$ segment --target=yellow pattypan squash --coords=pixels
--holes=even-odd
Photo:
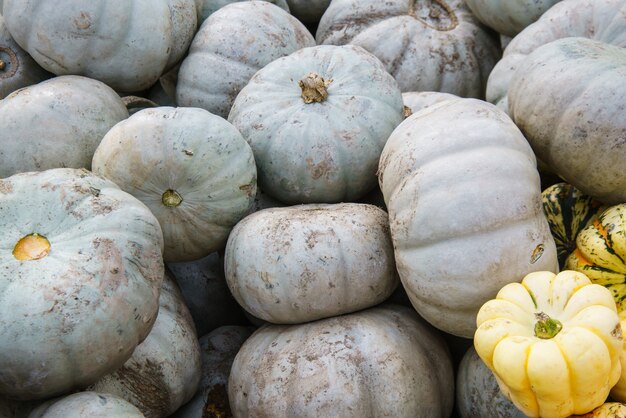
[[[519,283],[508,284],[499,291],[496,298],[485,303],[477,314],[477,330],[474,336],[474,345],[477,353],[494,374],[503,393],[525,414],[531,417],[558,418],[587,413],[604,403],[612,387],[618,381],[621,372],[620,355],[623,343],[620,320],[611,292],[601,285],[593,284],[582,272],[564,271],[558,274],[546,271],[530,273]]]

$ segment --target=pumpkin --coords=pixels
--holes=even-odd
[[[387,213],[376,206],[353,203],[338,204],[311,204],[261,210],[246,217],[233,228],[226,245],[224,266],[226,281],[234,297],[245,310],[260,319],[274,323],[299,323],[360,310],[381,303],[391,295],[398,283],[389,231]]]
[[[171,275],[166,271],[160,293],[158,315],[150,332],[144,341],[137,346],[130,359],[118,369],[100,379],[88,388],[88,390],[116,395],[135,405],[147,418],[163,418],[167,417],[192,398],[197,390],[201,375],[201,365],[200,348],[193,320],[184,302],[181,292]]]
[[[460,418],[525,418],[526,416],[508,399],[503,394],[494,375],[477,354],[472,345],[466,351],[461,360],[456,375],[456,408]]]
[[[621,402],[626,402],[626,344],[625,344],[620,354],[621,375],[618,381],[611,389],[610,394],[610,399]],[[626,311],[622,310],[619,313],[622,330],[626,329]]]
[[[575,416],[581,418],[620,418],[626,416],[626,405],[622,403],[616,402],[606,402],[592,411],[586,414],[580,415]]]
[[[402,91],[435,91],[451,93],[463,97],[483,98],[487,79],[491,70],[501,56],[499,41],[481,25],[462,0],[413,1],[399,0],[386,1],[374,0],[333,0],[320,21],[316,33],[317,44],[345,45],[349,43],[363,47],[382,61],[386,69],[397,81]]]
[[[37,83],[53,76],[40,67],[13,39],[7,29],[5,23],[4,18],[0,13],[0,99],[2,99],[12,92],[26,86]],[[0,2],[0,12],[2,6]]]
[[[243,309],[235,300],[230,292],[225,279],[223,254],[219,252],[214,252],[198,260],[186,262],[174,262],[165,264],[174,277],[182,293],[185,303],[189,310],[194,322],[196,330],[198,335],[204,335],[223,325],[247,324]]]
[[[602,203],[584,194],[570,184],[561,182],[550,186],[542,191],[542,198],[543,210],[547,220],[557,248],[559,266],[564,267],[566,259],[576,249],[576,237],[581,230],[596,219],[598,214],[606,208]]]
[[[610,205],[626,201],[626,178],[623,174],[623,162],[626,157],[626,143],[622,140],[626,134],[626,120],[623,115],[626,105],[623,99],[626,95],[626,49],[585,38],[564,38],[541,46],[531,53],[520,67],[511,81],[508,97],[509,114],[524,134],[537,156],[562,178],[585,194]]]
[[[163,278],[162,235],[158,222],[146,206],[111,182],[84,170],[59,168],[38,172],[22,173],[0,180],[0,218],[5,222],[0,245],[0,262],[3,267],[0,274],[0,286],[3,302],[0,306],[0,328],[4,331],[0,342],[0,395],[16,399],[41,399],[61,394],[90,384],[124,364],[135,348],[149,333],[157,314],[159,292]]]
[[[545,44],[565,37],[584,37],[626,48],[626,3],[622,0],[562,0],[555,4],[538,19],[517,35],[507,46],[503,53],[502,58],[493,68],[488,79],[486,89],[486,100],[508,112],[508,92],[512,77],[520,65],[524,63],[531,52]],[[504,5],[511,2],[500,2]],[[552,78],[548,76],[546,80]]]
[[[53,0],[5,0],[2,10],[9,31],[17,43],[32,56],[41,67],[57,75],[77,74],[100,80],[118,91],[135,92],[147,89],[168,69],[175,65],[185,54],[197,27],[197,14],[195,0],[160,0],[148,2],[137,0],[121,2],[112,2],[105,0],[78,0],[62,5]]]
[[[143,414],[133,405],[121,398],[110,394],[100,393],[90,391],[76,393],[48,402],[31,412],[28,418],[83,418],[87,417],[92,418],[145,418]]]
[[[390,305],[385,305],[354,313],[297,325],[267,325],[259,329],[245,341],[235,358],[228,383],[228,393],[233,417],[265,416],[316,417],[397,417],[425,418],[448,417],[452,414],[454,395],[454,378],[452,364],[448,350],[440,335],[423,321],[412,308]]]
[[[128,117],[128,112],[121,98],[109,87],[102,82],[79,76],[60,76],[15,91],[0,102],[0,148],[0,177],[7,177],[20,172],[35,171],[64,167],[90,169],[92,157],[99,143],[110,128],[120,121]]]
[[[414,307],[426,320],[445,332],[470,339],[475,332],[475,317],[481,305],[494,296],[502,286],[538,269],[557,271],[556,247],[541,207],[540,181],[533,152],[525,138],[506,114],[491,104],[475,99],[459,98],[438,103],[414,114],[403,121],[390,136],[381,155],[379,170],[379,182],[388,210],[396,264],[402,282]]]
[[[403,119],[402,95],[395,81],[386,71],[378,59],[360,47],[349,45],[343,46],[321,45],[301,49],[287,56],[275,60],[258,71],[238,95],[227,119],[239,129],[252,148],[259,173],[259,186],[269,195],[287,204],[302,203],[332,203],[357,200],[373,189],[377,183],[375,174],[380,153],[390,133]]]
[[[187,108],[157,107],[142,110],[111,128],[104,137],[93,155],[92,168],[94,172],[113,181],[122,189],[135,196],[149,207],[159,221],[163,231],[165,247],[164,260],[168,262],[196,260],[224,247],[230,230],[251,209],[256,192],[256,168],[252,151],[237,129],[220,117],[200,108]]]
[[[276,59],[287,55],[302,48],[315,45],[315,40],[303,24],[287,12],[272,4],[264,1],[246,1],[229,4],[211,15],[202,25],[193,39],[188,55],[182,62],[176,86],[176,101],[181,106],[201,107],[213,113],[226,118],[237,94],[248,82],[255,72]]]
[[[517,0],[504,2],[496,0],[466,0],[467,5],[475,16],[483,23],[501,34],[514,37],[526,27],[537,20],[546,11],[561,0]]]
[[[406,92],[402,93],[403,101],[404,105],[409,108],[410,112],[409,117],[411,113],[416,113],[419,111],[432,105],[446,100],[460,98],[458,96],[448,93],[426,91],[418,92]]]
[[[623,343],[620,320],[611,292],[603,286],[593,283],[581,272],[566,270],[557,274],[540,270],[526,275],[520,283],[514,282],[503,287],[495,298],[485,303],[478,313],[474,345],[477,353],[495,375],[502,391],[528,417],[564,417],[588,412],[604,403],[611,389],[619,379],[621,371],[620,359]]]
[[[197,393],[194,398],[173,414],[170,418],[224,418],[232,416],[229,403],[227,388],[231,368],[235,357],[244,342],[253,333],[254,327],[226,325],[220,327],[201,337],[200,342],[202,357],[202,379]]]
[[[290,12],[298,19],[306,24],[316,25],[320,20],[331,2],[331,0],[287,0]]]
[[[198,20],[199,26],[212,14],[222,7],[232,3],[239,2],[244,0],[196,0],[198,15]],[[286,0],[264,0],[275,5],[283,9],[288,12],[290,11],[288,4]]]

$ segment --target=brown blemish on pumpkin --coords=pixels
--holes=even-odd
[[[0,180],[0,193],[4,194],[8,194],[13,192],[13,186],[11,182],[7,181]]]
[[[11,48],[0,46],[0,79],[9,78],[13,76],[17,71],[19,67],[19,60],[15,52]],[[8,57],[8,62],[6,58],[1,58],[5,53]]]
[[[114,373],[113,374],[114,378],[128,391],[133,394],[135,405],[147,418],[152,418],[162,416],[164,411],[169,411],[171,407],[170,402],[170,396],[162,368],[160,364],[148,359],[143,364],[132,362],[132,359]]]
[[[611,334],[611,336],[618,339],[622,339],[623,337],[621,325],[621,323],[618,323],[612,331]]]
[[[205,398],[205,402],[202,415],[202,418],[227,418],[232,416],[226,386],[223,384],[216,384],[207,391]]]
[[[250,183],[245,185],[239,186],[239,189],[245,192],[249,197],[256,195],[256,190],[254,183]]]
[[[318,163],[314,163],[312,158],[308,157],[305,161],[307,165],[307,169],[311,172],[311,175],[314,180],[317,180],[323,177],[327,179],[335,171],[332,163],[332,159],[328,157],[322,161]]]
[[[458,27],[458,19],[452,7],[442,0],[412,0],[409,4],[409,9],[408,14],[423,23],[428,27],[441,31],[448,31]]]
[[[91,25],[92,21],[90,14],[86,12],[83,11],[82,10],[78,16],[74,18],[74,25],[80,30],[84,30],[88,29]]]

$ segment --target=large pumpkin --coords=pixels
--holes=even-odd
[[[298,325],[268,325],[261,328],[246,340],[235,358],[231,371],[228,389],[231,409],[235,418],[255,416],[280,417],[331,417],[354,418],[392,417],[399,418],[442,418],[451,416],[454,399],[454,376],[449,352],[441,337],[410,308],[387,305],[354,313]]]
[[[319,22],[316,34],[318,44],[344,45],[349,43],[360,46],[373,54],[382,61],[386,69],[397,81],[402,91],[437,91],[450,93],[465,97],[483,98],[488,75],[501,54],[498,40],[480,24],[462,0],[413,1],[401,0],[382,1],[378,0],[333,0]]]
[[[402,96],[397,84],[384,68],[378,59],[362,48],[350,45],[342,46],[322,45],[302,49],[272,62],[257,72],[237,96],[228,118],[239,130],[252,147],[259,172],[259,186],[268,194],[286,203],[332,203],[357,200],[376,186],[375,174],[380,153],[391,131],[403,120]]]
[[[25,50],[45,69],[57,75],[77,74],[100,80],[119,91],[130,92],[143,90],[154,84],[163,73],[179,61],[185,53],[197,28],[196,4],[194,0],[156,0],[152,1],[134,0],[112,2],[108,0],[78,0],[60,3],[54,0],[5,0],[2,9],[9,31],[17,43]]]
[[[59,399],[52,400],[39,407],[28,415],[28,418],[112,418],[145,418],[141,411],[133,405],[120,397],[114,395],[90,391],[71,394]]]
[[[0,218],[4,223],[0,246],[0,294],[3,301],[0,307],[0,328],[3,336],[0,340],[0,395],[20,399],[42,399],[83,387],[121,366],[131,355],[136,346],[147,336],[157,315],[159,292],[163,278],[162,235],[158,222],[146,206],[111,182],[84,170],[70,169],[52,169],[47,171],[17,174],[0,181]]]
[[[509,114],[524,134],[537,156],[562,178],[585,194],[607,204],[626,203],[626,179],[624,175],[626,156],[626,119],[623,114],[626,109],[626,49],[590,39],[571,37],[557,40],[542,46],[533,51],[519,67],[511,81],[508,96]]]
[[[538,20],[531,24],[521,32],[508,44],[503,53],[502,59],[497,63],[489,75],[486,90],[486,100],[495,104],[503,110],[508,111],[508,93],[510,82],[518,67],[527,60],[527,56],[533,51],[544,44],[567,37],[584,37],[626,48],[626,0],[561,0],[545,12]],[[508,1],[500,4],[510,4]]]
[[[24,88],[14,92],[0,102],[0,177],[6,177],[20,172],[33,171],[64,167],[91,169],[91,160],[98,145],[109,129],[122,120],[128,117],[128,111],[121,98],[109,87],[102,82],[79,76],[60,76]]]
[[[315,45],[315,40],[303,24],[283,9],[264,1],[247,1],[234,3],[223,7],[211,15],[202,25],[193,39],[188,55],[181,64],[176,85],[176,100],[178,105],[200,107],[220,116],[226,118],[238,93],[249,81],[255,72],[276,59],[287,55],[299,49]]]
[[[603,404],[611,389],[618,381],[621,371],[620,355],[624,347],[620,319],[611,292],[601,285],[594,284],[582,273],[566,270],[558,273],[539,271],[526,275],[520,283],[511,283],[503,287],[495,298],[485,303],[478,313],[474,345],[477,353],[495,375],[502,391],[528,417],[563,418],[588,412]]]
[[[256,192],[256,168],[252,151],[237,129],[224,119],[200,108],[187,108],[157,107],[142,110],[116,125],[107,132],[93,155],[93,171],[113,181],[122,189],[133,195],[146,204],[159,220],[163,231],[165,247],[164,256],[165,261],[185,261],[196,260],[224,247],[229,233],[233,226],[250,211]]]
[[[402,282],[416,310],[433,325],[451,334],[471,338],[475,330],[475,316],[482,304],[494,296],[502,286],[538,269],[554,271],[558,269],[555,244],[542,211],[540,181],[533,152],[523,135],[507,115],[493,105],[480,100],[459,98],[441,102],[414,114],[402,122],[391,135],[381,155],[379,174],[379,182],[387,205],[397,268]]]
[[[224,265],[227,283],[236,300],[250,313],[258,318],[274,323],[299,323],[355,311],[379,304],[389,297],[398,284],[388,223],[387,213],[373,205],[346,203],[342,204],[311,204],[261,210],[246,217],[233,228],[226,246]]]

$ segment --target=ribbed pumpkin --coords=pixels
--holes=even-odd
[[[498,40],[480,24],[462,0],[413,1],[399,0],[384,1],[376,0],[333,0],[320,20],[316,33],[317,43],[335,45],[351,44],[360,46],[373,54],[382,61],[386,69],[397,81],[402,91],[437,91],[450,93],[465,97],[483,98],[488,75],[501,55]]]
[[[223,7],[211,15],[202,25],[193,39],[188,55],[181,64],[176,85],[176,100],[178,105],[200,107],[220,116],[226,118],[238,93],[249,81],[256,71],[278,58],[285,56],[302,48],[315,45],[315,40],[303,24],[284,10],[266,1],[246,1],[233,3]]]
[[[272,62],[257,72],[237,96],[228,118],[241,132],[253,149],[259,177],[259,186],[269,195],[288,204],[301,203],[334,203],[357,200],[375,187],[378,157],[390,133],[403,119],[402,95],[395,80],[388,74],[378,59],[362,48],[350,45],[343,46],[321,45],[302,49]]]
[[[134,0],[112,2],[107,0],[74,0],[70,3],[51,0],[5,0],[2,9],[9,31],[17,43],[25,50],[45,69],[57,75],[79,74],[102,81],[116,90],[126,92],[133,92],[146,89],[156,82],[165,71],[175,65],[185,54],[198,25],[195,0],[156,0],[152,1]]]
[[[576,238],[579,232],[591,222],[595,220],[600,212],[606,208],[602,203],[584,194],[568,183],[561,182],[550,186],[542,191],[542,198],[543,210],[546,217],[556,244],[559,262],[559,266],[563,268],[567,258],[576,247]]]
[[[435,104],[405,119],[391,135],[381,155],[379,171],[379,182],[388,210],[396,264],[402,283],[416,310],[436,327],[455,335],[471,338],[475,330],[475,316],[481,305],[494,296],[502,286],[538,269],[557,271],[558,267],[555,244],[542,211],[540,181],[533,152],[525,138],[507,115],[493,105],[480,100],[459,98]]]
[[[233,226],[250,211],[256,192],[256,168],[252,151],[237,129],[224,119],[205,110],[197,108],[156,107],[142,110],[116,125],[107,132],[95,152],[92,161],[93,171],[111,180],[147,205],[159,220],[164,236],[164,260],[170,262],[196,260],[224,247],[229,233]]]
[[[93,155],[98,145],[104,136],[115,124],[128,117],[127,108],[119,96],[109,87],[101,82],[80,76],[60,76],[24,88],[14,92],[0,102],[0,177],[6,177],[21,172],[42,170],[65,167],[90,169]]]
[[[626,120],[623,116],[626,109],[626,49],[590,39],[570,37],[548,43],[534,50],[519,67],[511,81],[508,96],[509,114],[528,140],[538,158],[563,179],[584,193],[607,204],[626,203],[626,179],[623,162],[626,158]]]
[[[605,287],[593,283],[582,273],[568,270],[557,273],[537,271],[525,276],[520,283],[511,283],[503,287],[495,298],[485,303],[478,312],[474,346],[479,356],[494,373],[503,392],[528,417],[564,418],[574,414],[586,413],[603,404],[621,374],[620,355],[624,345],[620,321],[615,303],[611,294]]]
[[[164,270],[162,258],[163,240],[158,221],[145,205],[112,183],[85,170],[69,169],[53,169],[40,172],[22,173],[0,180],[0,217],[5,223],[0,243],[0,295],[3,301],[0,305],[0,328],[3,336],[0,340],[0,395],[18,399],[43,399],[88,385],[119,367],[129,358],[137,345],[148,335],[157,315],[159,294]]]
[[[99,393],[90,391],[71,394],[59,399],[52,400],[31,412],[28,418],[111,418],[145,418],[143,414],[135,406],[123,399],[113,395],[103,393]]]

